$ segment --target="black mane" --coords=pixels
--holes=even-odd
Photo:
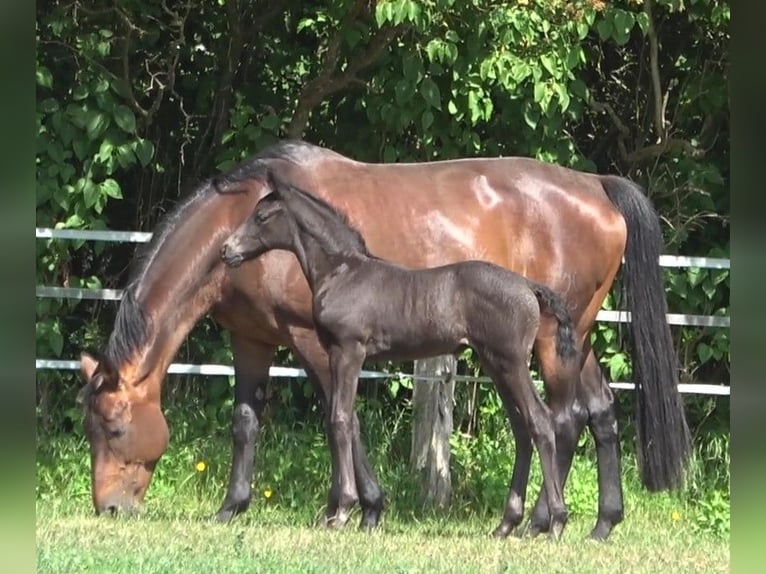
[[[120,365],[126,362],[147,340],[153,329],[151,319],[142,307],[138,295],[144,279],[152,263],[171,235],[194,209],[200,200],[205,198],[211,193],[225,193],[228,187],[249,179],[266,177],[270,161],[275,159],[298,163],[323,149],[301,141],[283,141],[269,147],[227,171],[205,180],[184,200],[157,225],[149,242],[137,250],[130,267],[129,279],[117,312],[113,329],[108,340],[105,355],[115,365]]]

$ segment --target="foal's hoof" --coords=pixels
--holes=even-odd
[[[349,519],[348,513],[340,514],[340,513],[333,516],[327,517],[325,518],[324,525],[327,529],[339,530],[343,529],[346,525]]]
[[[550,536],[551,540],[556,541],[560,541],[565,526],[564,522],[557,521],[552,524],[550,530]]]
[[[606,541],[610,534],[612,529],[612,525],[610,523],[602,521],[598,521],[596,525],[591,532],[588,539],[599,541]]]
[[[492,533],[492,537],[498,539],[504,539],[508,537],[514,530],[516,526],[515,524],[509,524],[503,522],[495,528]]]
[[[380,510],[365,510],[363,512],[361,520],[359,525],[359,529],[363,531],[369,532],[376,529],[378,527],[380,519]]]
[[[247,509],[249,505],[249,501],[246,503],[242,503],[226,505],[222,506],[217,513],[213,517],[216,522],[227,523],[231,522],[233,518]]]

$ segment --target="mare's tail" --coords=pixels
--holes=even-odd
[[[662,235],[658,217],[650,201],[639,186],[623,178],[612,176],[604,176],[599,179],[608,197],[625,219],[627,230],[627,241],[622,272],[628,308],[631,314],[630,330],[633,359],[633,377],[635,382],[639,461],[644,486],[653,491],[671,489],[682,485],[685,466],[690,452],[690,437],[677,384],[676,360],[670,331],[666,318],[667,307],[659,259],[662,247]]]
[[[551,314],[555,317],[558,323],[556,342],[556,347],[557,353],[561,359],[568,360],[574,360],[578,355],[574,339],[574,326],[570,315],[563,300],[559,295],[549,288],[541,284],[531,281],[526,281],[537,299],[542,310]]]

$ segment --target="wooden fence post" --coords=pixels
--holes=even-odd
[[[416,361],[414,368],[413,403],[413,432],[411,456],[411,465],[421,480],[421,491],[424,502],[442,509],[449,504],[451,495],[450,460],[450,436],[453,429],[454,375],[457,363],[454,356],[448,355]],[[431,377],[435,376],[444,377],[442,381],[427,379],[418,379],[418,375]]]

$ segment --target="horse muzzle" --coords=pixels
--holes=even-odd
[[[232,267],[237,267],[241,265],[244,261],[244,257],[226,244],[221,247],[220,254],[221,258],[226,265]]]

